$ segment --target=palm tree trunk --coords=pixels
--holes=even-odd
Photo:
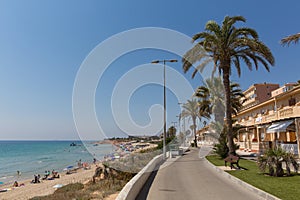
[[[214,111],[215,111],[214,113],[215,121],[220,123],[223,124],[224,122],[225,113],[224,106],[223,107],[222,102],[218,101],[216,103]]]
[[[223,81],[225,93],[225,108],[226,118],[225,127],[227,130],[227,137],[229,150],[229,154],[231,154],[235,155],[235,151],[233,139],[232,117],[231,101],[231,97],[230,92],[231,94],[230,85],[230,77],[229,79],[230,73],[230,62],[226,62],[228,66],[225,65],[222,67],[223,71]]]
[[[194,138],[195,136],[194,141],[195,147],[197,147],[197,142],[196,129],[196,118],[193,118],[193,126]]]

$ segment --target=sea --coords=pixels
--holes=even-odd
[[[96,144],[91,141],[87,142],[75,141],[0,141],[0,184],[11,183],[16,180],[20,181],[32,178],[36,174],[40,174],[42,177],[46,170],[53,171],[63,172],[66,167],[73,166],[77,166],[78,161],[92,163],[94,158],[101,160],[106,155],[114,151],[114,146],[110,144]],[[73,142],[76,146],[70,146]],[[16,172],[19,171],[20,175]]]

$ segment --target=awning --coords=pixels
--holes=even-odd
[[[282,132],[286,132],[287,127],[295,121],[293,120],[287,120],[289,121],[285,121],[273,123],[272,124],[269,128],[268,126],[267,133]]]

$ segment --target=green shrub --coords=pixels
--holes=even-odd
[[[265,172],[268,168],[268,174],[271,176],[280,177],[284,175],[284,171],[282,165],[284,163],[286,167],[286,175],[289,176],[291,175],[290,168],[291,164],[294,168],[296,173],[298,171],[299,165],[296,161],[295,156],[291,153],[286,151],[280,147],[275,147],[275,148],[268,149],[264,155],[258,158],[258,163],[259,169],[263,172]]]
[[[223,128],[223,131],[221,133],[219,138],[218,139],[219,143],[217,144],[215,144],[214,148],[213,148],[216,154],[217,154],[223,159],[227,157],[229,153],[229,147],[227,145],[227,134],[225,128]],[[234,143],[235,150],[239,149],[239,146],[235,144]]]

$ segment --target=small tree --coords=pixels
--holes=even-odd
[[[215,144],[214,149],[215,153],[217,153],[222,159],[226,158],[229,152],[229,149],[227,145],[227,137],[225,133],[224,128],[220,135],[218,139],[219,143],[217,144]]]
[[[183,118],[188,117],[188,118],[192,119],[192,123],[193,123],[191,128],[193,131],[194,137],[195,147],[197,147],[197,143],[196,126],[196,121],[199,116],[199,105],[196,99],[191,99],[193,100],[187,100],[187,103],[183,104],[183,109],[184,109],[181,114],[181,115]]]
[[[226,130],[228,130],[224,127],[221,133],[219,139],[218,137],[218,142],[220,143],[216,144],[215,143],[214,149],[215,153],[216,153],[223,159],[227,157],[229,153],[229,148],[227,144],[228,144],[227,139],[227,135]],[[239,149],[239,146],[235,144],[234,143],[234,148],[235,150]]]
[[[167,132],[167,137],[172,137],[176,136],[176,131],[177,131],[175,127],[173,126],[169,127],[169,128]]]
[[[299,165],[296,161],[294,155],[291,153],[286,151],[280,147],[274,147],[276,148],[269,149],[265,154],[265,155],[258,158],[258,164],[259,168],[262,172],[266,172],[267,168],[270,176],[281,177],[284,175],[284,171],[281,163],[285,163],[286,167],[286,175],[289,176],[291,175],[290,170],[290,166],[291,164],[294,168],[295,172],[297,172],[299,167]]]

